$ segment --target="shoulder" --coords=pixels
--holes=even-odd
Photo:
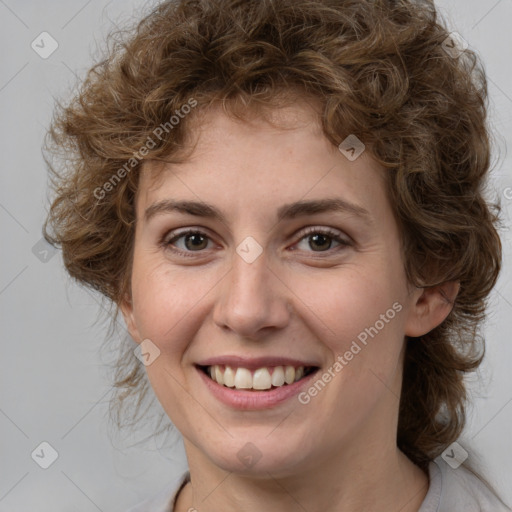
[[[463,466],[453,469],[440,458],[438,458],[430,463],[429,468],[430,486],[424,501],[418,512],[455,512],[459,511],[470,512],[508,512],[512,510],[507,508],[493,492],[473,473]]]
[[[127,512],[173,512],[176,497],[179,491],[185,483],[189,481],[190,477],[188,469],[172,481],[161,491],[161,492],[149,499],[147,499],[126,511]]]

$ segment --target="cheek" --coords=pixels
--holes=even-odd
[[[162,351],[176,352],[181,346],[179,340],[186,340],[182,329],[189,326],[195,322],[185,322],[184,319],[193,317],[195,313],[195,307],[203,294],[200,283],[191,281],[182,275],[172,273],[161,264],[152,268],[151,262],[141,260],[134,266],[133,273],[132,286],[134,313],[135,320],[141,336],[148,338],[157,344]]]
[[[133,262],[132,287],[134,315],[138,330],[143,339],[150,339],[160,349],[160,357],[145,369],[153,391],[174,425],[180,430],[185,431],[190,430],[189,417],[194,414],[200,416],[202,411],[194,409],[198,406],[183,390],[185,376],[183,361],[190,341],[195,335],[201,321],[198,317],[201,313],[200,308],[201,304],[200,299],[206,294],[198,279],[192,279],[185,273],[170,272],[163,264],[141,259]]]
[[[134,260],[132,279],[132,290],[135,321],[140,335],[153,341],[163,354],[166,367],[173,367],[173,371],[180,371],[177,367],[189,364],[188,351],[192,341],[198,337],[198,331],[203,328],[211,311],[213,301],[223,273],[213,271],[202,271],[195,267],[174,268],[160,257]]]
[[[383,403],[393,403],[399,393],[401,352],[403,345],[403,328],[406,309],[401,281],[393,280],[391,274],[384,274],[381,269],[366,267],[364,272],[352,272],[343,276],[333,285],[323,287],[318,295],[322,307],[314,311],[322,321],[309,312],[310,327],[328,350],[332,358],[332,363],[319,378],[325,377],[330,381],[326,385],[327,392],[322,391],[317,399],[323,401],[323,412],[326,416],[325,421],[331,425],[326,431],[326,435],[339,436],[338,426],[344,423],[347,432],[354,428]]]
[[[302,318],[308,318],[309,327],[328,349],[334,362],[341,356],[343,367],[339,374],[343,373],[345,382],[365,386],[375,383],[377,376],[385,381],[389,381],[396,370],[403,344],[404,319],[406,310],[403,280],[396,269],[378,265],[340,270],[336,276],[316,283],[303,283],[303,289],[297,290],[297,294],[309,298],[301,314]]]
[[[404,306],[404,291],[399,279],[392,279],[390,275],[377,268],[365,267],[366,268],[340,270],[338,274],[323,280],[318,280],[314,283],[309,281],[295,286],[296,294],[307,299],[303,301],[310,311],[309,317],[316,320],[317,325],[324,325],[324,331],[331,334],[335,339],[346,340],[350,338],[356,338],[358,334],[377,323],[377,329],[382,331],[385,322],[387,332],[391,324],[395,324],[395,329],[399,329],[401,324],[398,313]]]

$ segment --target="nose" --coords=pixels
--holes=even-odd
[[[218,290],[219,296],[214,308],[213,318],[216,324],[224,330],[228,329],[240,337],[255,340],[267,335],[274,329],[281,329],[287,326],[289,322],[291,309],[290,292],[276,271],[269,268],[264,251],[254,262],[248,263],[236,253],[234,253],[232,268],[224,278]]]

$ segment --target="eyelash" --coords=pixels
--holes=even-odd
[[[201,235],[209,239],[208,235],[204,232],[196,229],[188,229],[188,230],[178,233],[170,239],[169,236],[172,232],[165,235],[160,244],[164,249],[169,250],[179,255],[187,257],[195,257],[195,253],[199,253],[203,252],[202,250],[198,251],[184,251],[173,247],[171,244],[182,238],[192,234]],[[339,233],[328,228],[321,228],[309,227],[303,234],[297,243],[298,243],[310,236],[314,234],[319,234],[327,237],[339,243],[341,245],[336,248],[325,251],[310,251],[314,253],[327,253],[331,254],[333,250],[340,249],[346,247],[352,246],[352,243],[340,236]]]

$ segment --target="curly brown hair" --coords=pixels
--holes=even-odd
[[[177,0],[160,3],[133,30],[112,41],[107,57],[89,71],[76,96],[65,106],[58,106],[49,134],[49,153],[65,155],[60,169],[48,160],[56,194],[43,230],[47,241],[61,247],[66,269],[74,279],[101,292],[116,308],[129,293],[134,233],[134,202],[142,161],[175,159],[186,147],[193,117],[215,103],[222,103],[226,111],[241,118],[255,112],[262,112],[302,94],[321,105],[319,120],[326,137],[336,146],[350,134],[357,134],[373,157],[387,169],[388,195],[401,231],[406,275],[411,283],[423,288],[454,280],[460,282],[460,291],[445,322],[424,336],[407,339],[397,438],[398,447],[422,469],[460,435],[465,423],[465,374],[479,366],[484,354],[484,342],[479,329],[485,314],[487,297],[497,280],[501,264],[501,244],[497,230],[500,207],[484,198],[490,162],[490,137],[486,119],[488,82],[478,56],[469,49],[455,53],[446,50],[450,34],[431,0]],[[135,396],[137,410],[148,386],[144,370],[128,348],[119,358],[115,380],[117,413],[121,414],[123,402]],[[186,104],[195,110],[189,115],[181,116]],[[172,115],[181,117],[177,124],[171,121]]]

